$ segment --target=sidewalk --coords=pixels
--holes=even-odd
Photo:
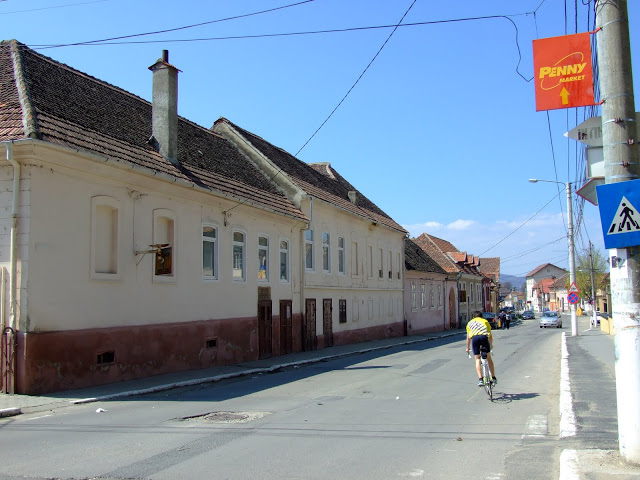
[[[582,315],[578,320],[577,337],[571,337],[571,326],[568,321],[565,327],[570,388],[576,423],[576,435],[559,439],[565,448],[560,456],[560,480],[640,480],[640,467],[631,465],[625,462],[619,452],[615,368],[614,337],[602,332],[599,327],[590,328],[590,318]]]
[[[260,373],[267,373],[282,368],[319,362],[328,359],[358,354],[371,351],[391,348],[400,345],[406,345],[448,337],[457,336],[464,339],[465,330],[460,329],[443,332],[435,332],[423,335],[397,337],[355,344],[335,346],[313,351],[295,353],[229,366],[218,366],[205,369],[179,372],[100,386],[59,392],[40,396],[17,395],[0,394],[0,417],[4,417],[49,410],[55,408],[65,407],[74,404],[88,403],[161,391],[176,388],[223,380],[229,378]]]

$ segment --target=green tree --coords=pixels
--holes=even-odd
[[[593,268],[595,294],[599,290],[604,290],[606,286],[605,276],[608,270],[608,266],[607,257],[601,252],[592,246],[591,250],[585,249],[579,252],[576,259],[576,284],[580,292],[580,296],[588,301],[592,301],[591,269]]]

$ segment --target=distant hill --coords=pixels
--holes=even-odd
[[[518,290],[522,291],[524,286],[526,282],[526,277],[522,277],[500,273],[500,283],[503,287],[506,283],[510,283],[512,287]]]

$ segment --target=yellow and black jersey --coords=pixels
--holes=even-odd
[[[489,323],[486,319],[480,317],[476,317],[469,321],[466,328],[469,338],[476,336],[482,335],[487,336],[491,334],[491,327]]]

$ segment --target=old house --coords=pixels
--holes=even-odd
[[[437,331],[443,331],[451,328],[449,317],[449,310],[453,309],[455,314],[456,305],[446,301],[447,284],[451,281],[446,271],[421,248],[410,239],[405,239],[405,278],[404,295],[406,328],[408,335]]]
[[[233,144],[268,176],[306,216],[309,220],[300,240],[303,254],[300,267],[302,284],[298,287],[304,322],[304,348],[309,349],[404,334],[403,282],[404,262],[404,239],[406,231],[345,179],[328,163],[307,164],[255,134],[245,130],[225,118],[219,118],[212,129]]]
[[[151,102],[48,58],[15,41],[3,41],[0,47],[0,180],[3,185],[0,247],[0,267],[6,280],[0,300],[3,338],[1,356],[2,391],[32,394],[81,387],[220,364],[231,364],[330,344],[402,334],[402,266],[404,230],[326,165],[308,166],[296,160],[297,175],[284,170],[277,180],[266,172],[268,162],[258,163],[247,148],[214,129],[205,128],[177,115],[178,69],[170,63],[167,52],[149,67],[153,91]],[[315,305],[318,301],[321,321],[315,323]],[[246,131],[245,138],[258,139]]]
[[[548,296],[550,292],[549,285],[556,279],[568,273],[563,269],[549,263],[538,266],[526,275],[526,299],[527,309],[538,311],[543,311],[544,308],[548,308]],[[542,280],[550,280],[541,283]],[[546,293],[547,298],[543,297]]]

